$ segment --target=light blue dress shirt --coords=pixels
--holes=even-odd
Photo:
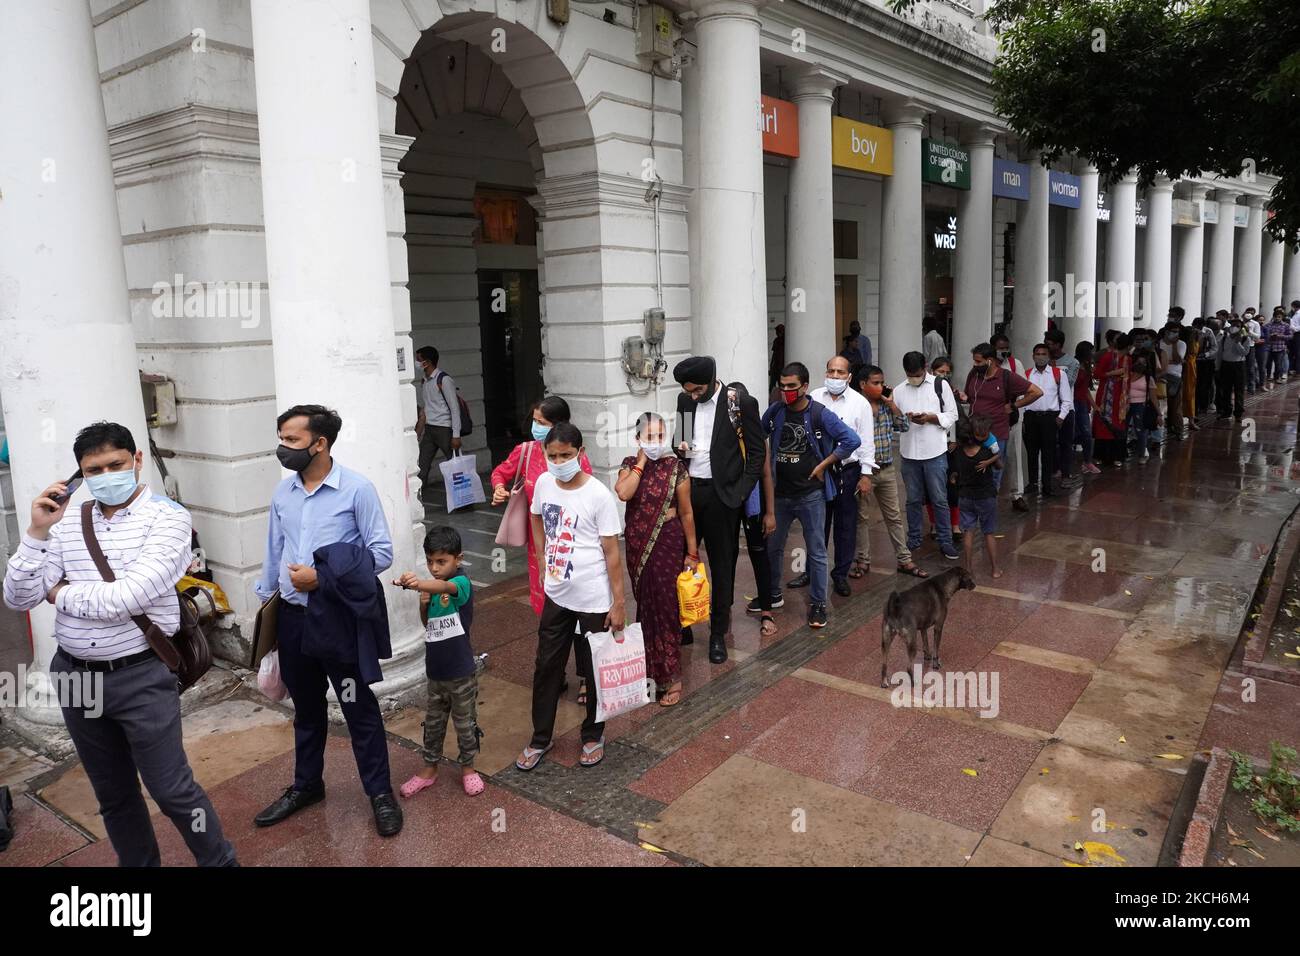
[[[264,601],[278,591],[284,600],[305,606],[308,598],[293,587],[288,567],[290,563],[313,567],[315,550],[333,543],[358,544],[368,549],[374,558],[376,575],[391,567],[393,556],[391,534],[377,493],[372,483],[361,475],[336,463],[323,481],[313,492],[307,492],[298,473],[283,479],[277,487],[271,502],[267,544],[262,572],[253,590]]]

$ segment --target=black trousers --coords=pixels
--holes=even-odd
[[[1245,361],[1221,362],[1217,382],[1217,407],[1219,416],[1226,418],[1230,413],[1240,418],[1244,413]]]
[[[278,613],[277,632],[282,678],[294,702],[295,766],[294,788],[311,789],[322,784],[328,725],[327,687],[332,683],[348,728],[359,775],[366,795],[372,797],[392,791],[386,734],[378,700],[361,675],[357,664],[324,660],[303,653],[301,647],[307,617],[305,608],[281,600]]]
[[[1214,360],[1197,359],[1197,377],[1195,401],[1195,408],[1197,416],[1203,414],[1209,410],[1215,391],[1216,372]]]
[[[718,499],[711,480],[691,479],[692,500],[697,536],[707,551],[711,590],[710,633],[712,637],[724,637],[729,629],[731,608],[734,598],[735,569],[739,550],[739,532],[744,507],[728,508]]]
[[[588,681],[586,713],[581,730],[582,743],[592,743],[602,739],[604,724],[596,722],[596,696],[590,647],[586,638],[575,633],[575,627],[580,626],[584,634],[604,632],[607,612],[586,613],[574,611],[560,606],[547,595],[540,619],[532,695],[532,717],[534,731],[530,746],[535,749],[543,749],[552,742],[556,714],[571,644],[576,652],[578,675]]]
[[[1071,470],[1073,459],[1073,453],[1075,422],[1075,413],[1073,409],[1057,429],[1056,466],[1053,471],[1059,470],[1063,479],[1071,477]]]
[[[1052,476],[1055,468],[1057,442],[1059,437],[1056,423],[1057,411],[1023,411],[1023,436],[1027,460],[1027,484],[1040,486],[1040,494],[1050,493]],[[1039,475],[1041,461],[1041,481]]]
[[[846,580],[856,553],[857,521],[857,484],[861,477],[861,464],[854,461],[843,466],[835,500],[827,502],[825,534],[828,547],[834,530],[834,563],[829,565],[831,581]]]
[[[760,513],[751,517],[745,517],[742,525],[745,536],[747,550],[754,574],[761,611],[771,611],[771,595],[773,591],[770,560],[767,545],[767,540],[763,532],[763,516],[761,508]]]

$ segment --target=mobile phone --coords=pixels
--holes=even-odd
[[[887,386],[882,386],[882,397],[887,398],[892,398],[892,388]]]
[[[57,504],[62,504],[73,496],[82,483],[83,479],[82,473],[79,468],[74,474],[67,479],[65,483],[67,490],[65,494],[54,493],[49,497]]]

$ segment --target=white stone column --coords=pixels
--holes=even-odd
[[[3,7],[4,27],[0,31],[0,344],[0,390],[10,451],[14,500],[20,532],[29,526],[31,501],[53,481],[68,477],[77,467],[71,448],[78,429],[103,418],[127,425],[148,460],[148,445],[129,308],[118,210],[90,14],[86,0],[46,0],[40,3],[6,3]],[[21,716],[39,724],[62,724],[57,702],[49,697],[48,663],[55,650],[52,607],[44,603],[30,614],[36,650]],[[69,507],[74,510],[88,494],[82,490]]]
[[[904,378],[902,359],[904,353],[921,349],[921,325],[924,313],[921,258],[923,218],[921,167],[922,123],[930,108],[911,100],[891,105],[885,112],[885,121],[894,138],[893,174],[884,179],[882,191],[880,326],[877,364],[882,368],[887,382],[896,383]]]
[[[1300,251],[1296,247],[1286,246],[1282,256],[1284,264],[1282,297],[1281,302],[1287,309],[1289,313],[1292,302],[1300,299]]]
[[[1218,221],[1213,230],[1210,241],[1210,260],[1207,278],[1204,308],[1207,314],[1212,315],[1220,309],[1231,310],[1232,306],[1234,236],[1236,229],[1234,220],[1237,192],[1225,189],[1216,189],[1216,199],[1218,206]]]
[[[693,7],[699,15],[696,21],[699,119],[697,221],[699,252],[698,300],[693,302],[693,346],[695,353],[715,356],[722,381],[742,380],[756,396],[767,395],[767,322],[762,147],[759,120],[760,89],[758,8],[763,0],[694,0]]]
[[[950,357],[954,365],[954,381],[963,382],[971,366],[971,349],[977,344],[988,341],[992,333],[993,220],[993,169],[994,129],[980,125],[962,140],[970,155],[971,188],[958,194],[958,237],[954,282],[954,319]]]
[[[1072,349],[1080,341],[1096,341],[1095,321],[1097,312],[1096,284],[1097,280],[1097,227],[1096,206],[1098,187],[1098,169],[1090,164],[1083,164],[1078,174],[1080,185],[1080,206],[1069,213],[1070,223],[1067,241],[1067,271],[1066,292],[1072,296],[1063,325],[1066,336],[1066,349],[1073,355]]]
[[[252,14],[263,201],[277,403],[279,410],[300,403],[321,403],[336,409],[345,425],[333,451],[340,462],[368,477],[378,491],[393,539],[395,570],[419,567],[411,530],[417,489],[411,487],[404,431],[388,260],[371,27],[368,0],[337,0],[325,6],[305,0],[252,0]],[[414,595],[388,589],[388,606],[395,658],[410,657],[420,646]],[[379,692],[393,688],[392,670]],[[268,446],[273,440],[274,422],[267,422]]]
[[[1042,342],[1047,328],[1048,310],[1047,306],[1049,273],[1049,170],[1042,165],[1039,152],[1033,151],[1026,160],[1030,171],[1028,201],[1020,204],[1015,239],[1015,288],[1011,341],[1013,354],[1019,363],[1032,364],[1032,348]]]
[[[1130,172],[1111,185],[1111,216],[1108,228],[1106,272],[1111,310],[1118,313],[1108,317],[1107,326],[1127,333],[1133,328],[1136,305],[1135,285],[1136,265],[1136,174]]]
[[[1262,257],[1260,296],[1261,302],[1260,309],[1265,321],[1271,317],[1273,307],[1282,303],[1283,267],[1285,252],[1285,244],[1275,241],[1268,234],[1261,234]]]
[[[1144,290],[1141,303],[1143,311],[1139,325],[1148,328],[1159,328],[1165,324],[1170,306],[1172,235],[1172,205],[1173,183],[1168,177],[1159,176],[1147,191],[1148,218],[1145,237]]]
[[[1204,225],[1199,221],[1194,225],[1180,228],[1178,248],[1179,263],[1176,296],[1174,304],[1184,308],[1186,323],[1203,314],[1202,306],[1204,239]],[[1205,200],[1209,188],[1198,184],[1192,184],[1189,197],[1199,216],[1201,205]]]
[[[838,352],[834,298],[834,246],[832,185],[831,114],[834,89],[848,78],[816,66],[793,78],[792,101],[798,106],[799,155],[790,165],[786,238],[787,289],[786,354],[791,360],[804,361],[816,379],[823,363]]]
[[[1261,263],[1265,196],[1253,195],[1246,198],[1249,211],[1249,223],[1242,232],[1236,255],[1236,274],[1237,278],[1234,295],[1234,307],[1239,313],[1249,306],[1261,311]]]

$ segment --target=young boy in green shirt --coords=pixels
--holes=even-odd
[[[463,552],[460,536],[453,528],[444,526],[429,530],[423,544],[431,579],[421,579],[413,572],[406,572],[393,584],[420,591],[420,617],[426,628],[427,715],[424,724],[423,755],[427,764],[399,789],[403,798],[412,797],[435,783],[449,715],[456,729],[463,789],[470,796],[482,793],[486,785],[472,767],[479,749],[476,705],[478,688],[477,668],[468,637],[473,615],[472,582],[461,571]]]

